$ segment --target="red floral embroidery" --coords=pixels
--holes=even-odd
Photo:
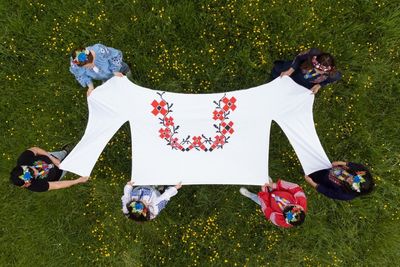
[[[168,128],[162,129],[162,127],[159,131],[160,135],[160,139],[161,137],[162,139],[167,138],[167,139],[171,137],[171,130]]]
[[[236,99],[237,98],[233,97],[231,99],[224,97],[222,100],[223,103],[225,104],[223,108],[224,111],[228,111],[230,108],[233,112],[236,108],[236,104],[235,106]]]
[[[221,146],[222,147],[225,143],[225,139],[224,135],[218,135],[214,137],[214,142],[211,147],[210,149],[211,151],[215,149],[217,146]]]
[[[191,138],[193,139],[191,140],[193,140],[191,144],[188,148],[188,150],[190,150],[194,148],[199,148],[205,151],[206,151],[206,146],[204,144],[202,138],[203,140],[202,136],[195,136]]]
[[[158,102],[155,100],[154,100],[151,105],[155,108],[153,109],[152,113],[156,116],[160,113],[165,116],[167,112],[167,111],[164,107],[167,103],[163,100],[159,102]]]
[[[216,107],[213,113],[213,120],[220,123],[213,125],[216,130],[217,135],[212,139],[211,137],[207,137],[203,134],[191,137],[190,135],[185,138],[181,139],[175,136],[178,134],[179,125],[175,125],[174,118],[171,116],[166,116],[172,112],[172,107],[173,105],[164,100],[163,96],[165,92],[161,93],[157,93],[161,99],[159,102],[155,100],[150,104],[154,109],[150,112],[159,119],[162,126],[159,131],[159,137],[168,141],[167,145],[174,149],[182,151],[189,151],[193,149],[207,151],[211,151],[222,148],[227,143],[234,131],[232,121],[227,121],[229,118],[230,112],[235,110],[237,107],[235,104],[237,100],[233,97],[229,98],[224,95],[218,102],[214,101]],[[221,105],[223,102],[223,108]]]
[[[165,117],[164,122],[165,120],[165,126],[168,126],[166,127],[170,126],[174,126],[173,117]]]
[[[218,110],[214,110],[213,115],[214,113],[213,119],[216,120],[222,120],[220,121],[224,120],[224,112],[223,110],[219,110],[218,112]]]
[[[225,134],[224,135],[229,132],[231,134],[233,134],[234,131],[232,127],[233,126],[233,122],[231,120],[228,124],[224,122],[221,123],[221,125],[223,128],[221,132],[223,133],[221,134]]]
[[[178,138],[171,138],[170,144],[173,148],[181,150],[183,149],[182,145],[180,143]]]
[[[219,135],[215,136],[215,139],[214,144],[219,145],[223,145],[225,142],[225,137],[221,135],[222,136],[217,136]]]
[[[193,145],[200,145],[203,143],[201,141],[202,137],[200,136],[195,136],[191,139],[193,139]]]

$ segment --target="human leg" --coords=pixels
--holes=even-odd
[[[61,161],[67,156],[68,152],[66,150],[63,150],[59,151],[49,152],[51,155],[55,157]],[[63,171],[61,175],[59,180],[61,180],[67,173],[67,171]]]
[[[67,152],[66,150],[62,150],[60,151],[48,152],[52,155],[61,161],[67,156]]]
[[[261,206],[261,204],[259,199],[257,195],[258,194],[255,194],[247,190],[246,188],[242,187],[241,187],[239,191],[240,191],[240,193],[246,197],[250,198],[250,199],[256,203]]]
[[[129,65],[127,63],[123,62],[121,64],[120,72],[125,75],[129,75],[127,74],[130,73],[131,70],[130,69]]]

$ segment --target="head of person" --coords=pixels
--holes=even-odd
[[[37,174],[35,169],[29,166],[21,165],[23,166],[17,166],[11,171],[10,175],[10,179],[11,183],[17,186],[23,187],[27,187],[31,185],[32,180],[36,178]]]
[[[327,53],[321,53],[321,54],[314,56],[309,57],[302,65],[301,68],[308,70],[315,69],[319,71],[328,75],[332,75],[336,73],[336,69],[335,60],[333,56],[331,54]]]
[[[368,169],[364,166],[364,170],[360,171],[361,170],[354,170],[350,168],[347,169],[343,171],[343,174],[339,176],[339,178],[344,189],[348,192],[353,192],[357,194],[358,195],[364,195],[369,193],[372,192],[374,185],[373,177],[372,176]]]
[[[287,224],[289,224],[293,226],[297,226],[302,225],[305,219],[305,213],[303,208],[299,205],[288,205],[284,208],[283,213],[284,217]]]
[[[150,220],[150,212],[145,204],[141,201],[138,201],[134,200],[130,202],[127,205],[128,212],[127,217],[137,222],[145,222]]]
[[[93,61],[93,56],[91,52],[88,49],[81,47],[74,49],[71,54],[72,60],[72,62],[78,66],[83,66],[89,63],[92,63]]]
[[[325,73],[329,73],[335,70],[335,61],[332,55],[328,53],[321,53],[321,54],[317,56],[313,56],[311,59],[312,66],[316,69]]]

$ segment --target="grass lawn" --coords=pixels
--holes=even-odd
[[[315,266],[399,266],[400,246],[400,181],[400,87],[400,9],[397,1],[317,0],[231,0],[181,1],[139,0],[89,1],[1,0],[0,5],[0,123],[0,200],[0,266]],[[314,106],[314,117],[321,142],[331,160],[342,160],[366,163],[376,179],[376,188],[372,194],[349,202],[334,201],[317,194],[305,181],[297,157],[280,128],[274,123],[272,130],[270,156],[270,176],[296,182],[303,186],[308,197],[309,213],[303,226],[288,230],[280,229],[267,222],[257,206],[239,194],[239,186],[184,186],[155,221],[139,225],[124,218],[119,202],[125,184],[130,178],[130,134],[128,125],[124,125],[109,143],[97,163],[90,183],[68,189],[35,194],[9,184],[9,174],[19,154],[27,148],[37,145],[51,152],[66,143],[76,144],[82,136],[87,122],[87,96],[69,72],[69,54],[74,47],[100,43],[123,50],[125,62],[131,63],[134,82],[147,87],[183,93],[205,93],[229,91],[252,87],[268,82],[273,60],[291,59],[299,52],[311,47],[318,47],[333,54],[343,75],[342,81],[319,91]],[[76,178],[70,174],[67,179]]]

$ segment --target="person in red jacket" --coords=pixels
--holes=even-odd
[[[266,218],[276,225],[280,227],[288,228],[301,225],[304,221],[307,210],[307,199],[301,187],[296,184],[282,180],[278,180],[277,183],[267,183],[261,187],[261,191],[257,195],[249,191],[243,187],[240,188],[240,193],[260,205]]]

